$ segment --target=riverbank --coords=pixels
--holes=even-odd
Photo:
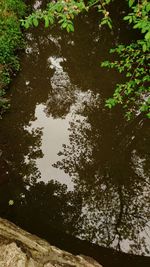
[[[0,39],[0,117],[9,107],[9,101],[5,97],[6,92],[10,83],[12,77],[15,72],[19,70],[20,66],[18,56],[18,51],[24,47],[24,42],[23,37],[20,26],[20,18],[22,18],[25,14],[26,6],[24,2],[25,1],[19,0],[1,0],[0,15],[0,30],[1,34]]]

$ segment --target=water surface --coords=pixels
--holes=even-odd
[[[75,22],[76,30],[74,34],[68,34],[57,29],[45,29],[41,26],[37,29],[30,29],[26,34],[27,45],[26,50],[21,56],[21,70],[12,83],[10,93],[11,109],[1,123],[1,149],[0,166],[1,170],[0,185],[0,214],[28,230],[45,238],[53,244],[76,253],[82,253],[93,256],[106,266],[149,266],[150,262],[148,257],[130,256],[124,256],[121,252],[137,255],[150,256],[150,157],[149,121],[140,116],[128,123],[124,118],[123,112],[119,106],[111,111],[107,110],[104,105],[106,99],[112,94],[115,84],[125,79],[116,72],[100,68],[100,61],[113,57],[109,53],[110,48],[120,42],[126,42],[135,35],[127,29],[123,23],[118,29],[119,11],[117,18],[115,10],[114,22],[116,26],[112,32],[98,27],[98,16],[94,13],[80,18]],[[14,206],[7,205],[10,199],[14,200]]]

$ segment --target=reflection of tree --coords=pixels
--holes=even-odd
[[[52,51],[57,49],[53,42],[47,38],[46,33],[39,29],[27,34],[27,39],[28,41],[26,54],[21,56],[22,65],[21,66],[21,71],[14,80],[13,86],[15,90],[12,89],[13,95],[11,102],[11,109],[8,119],[7,115],[1,123],[0,150],[0,183],[2,184],[7,181],[15,179],[21,180],[26,179],[26,181],[37,178],[39,178],[40,175],[35,163],[36,159],[42,157],[41,144],[42,129],[35,129],[31,132],[28,130],[30,122],[36,120],[35,115],[35,109],[37,104],[43,103],[47,100],[47,96],[51,88],[49,82],[49,78],[53,72],[47,65],[47,58],[50,50]]]
[[[74,92],[64,88],[60,90],[53,90],[50,95],[46,103],[46,106],[45,111],[47,116],[51,116],[56,119],[57,118],[65,118],[65,116],[69,113],[70,109],[70,107],[74,101]]]
[[[24,220],[27,225],[31,223],[30,219],[32,214],[34,214],[32,225],[40,224],[41,222],[42,227],[47,226],[52,232],[52,228],[55,232],[59,231],[69,233],[71,232],[75,236],[80,224],[79,217],[80,212],[81,208],[81,204],[80,200],[77,195],[72,192],[67,192],[67,186],[61,184],[52,180],[46,184],[43,182],[36,183],[31,186],[25,193],[21,200],[21,204],[17,203],[19,205],[18,210],[22,211],[23,209],[24,213],[21,219],[23,222]]]
[[[46,105],[45,111],[47,115],[48,116],[52,115],[54,119],[59,118],[63,118],[69,113],[71,105],[74,103],[75,99],[75,86],[70,82],[69,77],[67,73],[63,71],[63,67],[59,64],[65,60],[61,58],[51,57],[53,64],[55,64],[55,71],[52,77],[51,78],[51,85],[52,89],[47,100]],[[53,65],[52,66],[54,69]]]
[[[26,129],[19,128],[20,136],[16,129],[16,133],[17,137],[15,142],[12,142],[11,138],[7,140],[7,145],[3,151],[0,160],[0,184],[1,182],[0,191],[0,216],[8,217],[11,220],[15,220],[16,216],[16,212],[14,208],[8,205],[10,199],[14,200],[14,205],[16,208],[17,200],[20,204],[22,194],[26,191],[26,187],[28,187],[37,181],[40,177],[40,173],[36,165],[36,159],[43,156],[42,152],[40,148],[41,142],[41,137],[42,133],[40,129],[33,130],[30,134]],[[19,217],[22,212],[20,210]],[[16,151],[16,144],[17,146],[17,154]],[[11,130],[11,135],[13,132]]]
[[[33,36],[31,32],[28,42],[29,50],[31,53],[21,56],[22,64],[22,71],[18,75],[14,81],[13,86],[16,90],[12,90],[13,94],[11,102],[11,110],[8,118],[6,117],[1,123],[1,134],[0,139],[2,153],[0,159],[0,183],[2,184],[0,202],[1,202],[1,206],[0,210],[2,215],[6,211],[7,211],[9,199],[14,199],[21,194],[25,186],[40,178],[40,174],[36,166],[36,159],[43,156],[41,149],[41,143],[42,129],[38,128],[31,131],[28,130],[29,122],[35,120],[35,110],[36,104],[45,101],[47,95],[47,91],[44,95],[42,86],[47,83],[45,77],[50,75],[51,71],[47,67],[45,63],[45,70],[42,69],[45,75],[40,75],[40,82],[37,82],[38,73],[41,73],[40,65],[38,61],[39,57],[39,52],[41,39],[37,37],[37,33]],[[46,55],[41,58],[46,61]],[[38,89],[38,95],[35,89]],[[8,184],[4,184],[7,180]],[[40,51],[41,55],[44,52]],[[11,187],[7,186],[11,184]]]
[[[54,235],[54,241],[62,235],[69,234],[76,236],[79,228],[81,228],[82,221],[81,221],[80,217],[82,205],[81,199],[78,193],[67,191],[67,186],[51,180],[46,184],[43,182],[32,181],[32,183],[27,186],[20,181],[20,187],[15,181],[15,188],[12,182],[0,188],[0,208],[2,215],[2,210],[5,217],[14,221],[19,225],[32,232],[33,233],[37,233],[37,231],[39,235],[45,236],[52,241]],[[6,198],[3,192],[6,194],[6,187],[8,195],[7,200],[8,201],[11,195],[11,191],[13,190],[13,194],[14,206],[7,208]],[[16,194],[14,193],[16,186]],[[21,189],[18,191],[17,189]]]
[[[7,141],[7,145],[4,146],[0,160],[1,160],[1,176],[0,178],[1,182],[11,179],[15,178],[14,177],[14,176],[19,178],[17,179],[24,179],[27,181],[26,182],[36,178],[37,179],[40,175],[38,169],[37,171],[36,163],[36,159],[40,157],[43,157],[43,154],[40,147],[41,147],[41,142],[42,130],[38,128],[32,131],[31,133],[25,129],[19,128],[18,130],[14,129],[17,137],[15,142],[12,142],[12,140],[10,137]],[[16,149],[16,144],[17,146],[17,153],[15,153]],[[11,134],[13,133],[13,129],[12,128]],[[9,132],[7,135],[9,136]]]
[[[114,247],[119,250],[126,250],[135,253],[143,253],[147,252],[147,246],[148,242],[144,233],[144,229],[148,231],[148,223],[150,219],[149,209],[150,205],[150,190],[149,171],[150,162],[148,155],[147,148],[141,151],[136,149],[138,142],[149,142],[146,137],[149,128],[146,122],[142,122],[128,126],[123,129],[122,124],[118,125],[105,115],[105,122],[103,117],[103,113],[96,102],[94,107],[93,95],[90,102],[84,102],[81,113],[86,117],[74,119],[70,124],[70,145],[63,145],[63,151],[58,153],[62,159],[54,165],[64,170],[71,175],[75,183],[75,188],[82,197],[83,203],[82,217],[84,221],[83,226],[79,234],[82,238],[90,240],[102,245]],[[135,154],[141,159],[142,164],[140,167]],[[143,135],[143,140],[140,139]]]

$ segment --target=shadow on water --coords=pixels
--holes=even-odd
[[[95,13],[91,13],[89,17],[83,16],[76,21],[76,30],[74,34],[68,34],[57,29],[45,30],[42,26],[37,29],[32,29],[26,33],[27,46],[25,53],[21,55],[21,70],[12,84],[10,93],[11,105],[11,110],[1,123],[1,134],[0,163],[1,174],[0,181],[0,216],[7,218],[29,231],[47,239],[50,243],[75,253],[82,253],[93,257],[106,266],[149,266],[150,242],[150,215],[149,211],[150,203],[150,155],[149,121],[139,116],[133,122],[125,122],[121,108],[115,109],[111,112],[104,108],[105,99],[110,96],[113,91],[115,83],[124,79],[117,73],[99,68],[100,61],[112,57],[107,51],[118,42],[122,42],[133,37],[133,33],[126,29],[123,23],[121,30],[117,26],[117,15],[115,21],[116,27],[112,33],[105,29],[99,29]],[[13,206],[8,205],[10,198],[15,202]]]

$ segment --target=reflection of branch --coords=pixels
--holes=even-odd
[[[116,231],[117,236],[118,234],[118,242],[117,247],[119,250],[120,252],[121,248],[120,243],[121,239],[121,235],[118,229],[121,223],[123,215],[123,206],[124,208],[123,202],[122,189],[120,185],[118,185],[118,192],[120,203],[120,210],[117,221],[115,229]]]
[[[130,216],[132,216],[137,219],[143,220],[149,229],[150,229],[150,225],[148,225],[148,223],[146,219],[141,216],[137,215],[133,213],[131,213]]]
[[[149,226],[148,222],[146,222],[146,226],[150,229],[150,224]]]
[[[150,182],[146,181],[143,177],[139,176],[141,177],[137,176],[137,178],[145,183],[150,186]]]
[[[133,135],[136,135],[136,133],[139,129],[140,128],[136,126],[141,126],[141,124],[143,121],[145,119],[143,114],[141,112],[137,117],[125,126],[125,127],[117,137],[117,143],[119,144],[116,150],[118,151],[118,154],[121,150],[122,152],[122,149],[126,148],[126,149],[132,144],[133,140],[133,139],[131,138],[131,133],[133,137]]]
[[[118,217],[117,226],[117,228],[120,224],[122,219],[123,211],[123,200],[122,193],[122,189],[120,185],[118,185],[118,191],[120,202],[120,212]]]
[[[145,231],[149,239],[150,239],[150,235],[149,232],[146,231],[146,228]],[[150,227],[150,226],[149,225],[149,227]]]
[[[107,220],[107,216],[106,214],[106,218],[107,222],[106,220],[106,224],[107,236],[108,236],[107,241],[108,239],[107,243],[107,247],[108,246],[112,243],[110,235],[110,229],[109,224],[109,220]]]

